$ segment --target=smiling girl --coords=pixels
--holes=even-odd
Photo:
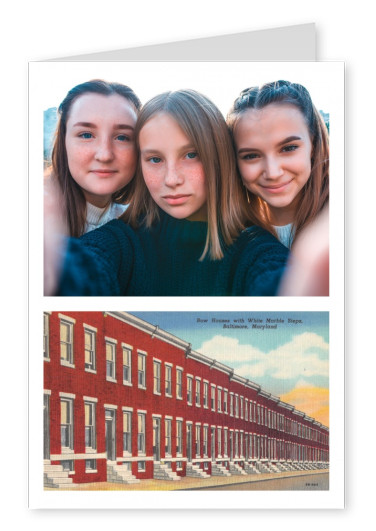
[[[70,239],[64,269],[59,288],[59,295],[182,295],[193,296],[216,295],[275,295],[286,263],[288,252],[270,233],[254,226],[244,229],[250,222],[247,206],[236,171],[235,159],[230,135],[223,116],[210,100],[192,89],[161,94],[149,101],[141,110],[135,130],[135,139],[140,155],[135,181],[135,191],[129,206],[120,219],[111,222],[79,239]]]
[[[124,203],[130,198],[130,183],[135,173],[137,157],[134,141],[134,130],[140,105],[139,99],[129,87],[118,83],[111,83],[101,80],[92,80],[76,86],[70,90],[58,109],[59,118],[52,155],[52,175],[61,190],[64,214],[68,229],[69,235],[77,237],[121,215],[126,207]]]
[[[257,217],[257,223],[276,235],[286,246],[290,247],[294,238],[307,226],[312,222],[328,203],[329,195],[329,154],[327,129],[321,116],[314,106],[307,90],[301,85],[285,81],[276,81],[262,86],[245,89],[235,101],[227,119],[234,141],[238,166],[243,182],[250,207]]]

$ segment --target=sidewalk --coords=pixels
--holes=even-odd
[[[222,485],[221,486],[245,483],[265,481],[300,476],[329,473],[329,469],[321,469],[320,470],[290,471],[276,473],[254,474],[225,477],[212,476],[204,479],[200,479],[188,477],[182,477],[180,481],[155,480],[151,479],[141,480],[140,483],[128,485],[114,483],[104,482],[80,484],[74,484],[70,487],[62,488],[58,489],[59,490],[102,491],[116,490],[137,491],[141,491],[145,490],[150,491],[156,490],[161,491],[182,490],[204,488]],[[56,490],[57,489],[45,487],[45,490]]]

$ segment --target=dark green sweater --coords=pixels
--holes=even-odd
[[[121,220],[114,220],[78,239],[70,238],[58,295],[91,295],[114,296],[118,295],[139,296],[210,296],[239,295],[266,296],[275,295],[288,258],[288,250],[269,233],[258,227],[250,227],[242,232],[235,243],[225,249],[225,257],[221,260],[212,260],[207,256],[201,263],[199,259],[204,249],[207,227],[206,223],[175,219],[162,212],[160,222],[151,228],[141,228],[134,230]]]

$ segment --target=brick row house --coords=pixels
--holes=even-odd
[[[321,468],[329,468],[329,429],[263,389],[259,385],[236,374],[232,368],[194,351],[189,343],[126,312],[44,312],[44,478],[46,486],[57,487],[75,483],[104,482],[132,483],[151,478],[177,480],[184,476],[203,478],[213,475],[252,474]]]

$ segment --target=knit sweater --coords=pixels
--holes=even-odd
[[[205,296],[242,295],[267,296],[276,294],[281,276],[284,270],[289,251],[269,233],[258,227],[251,227],[243,231],[235,242],[224,250],[225,257],[221,260],[212,260],[208,257],[199,262],[205,243],[207,223],[175,219],[161,211],[159,223],[150,228],[141,227],[135,230],[121,220],[114,220],[96,230],[84,235],[79,240],[70,237],[58,295],[91,295],[114,296],[120,295],[141,296]]]

